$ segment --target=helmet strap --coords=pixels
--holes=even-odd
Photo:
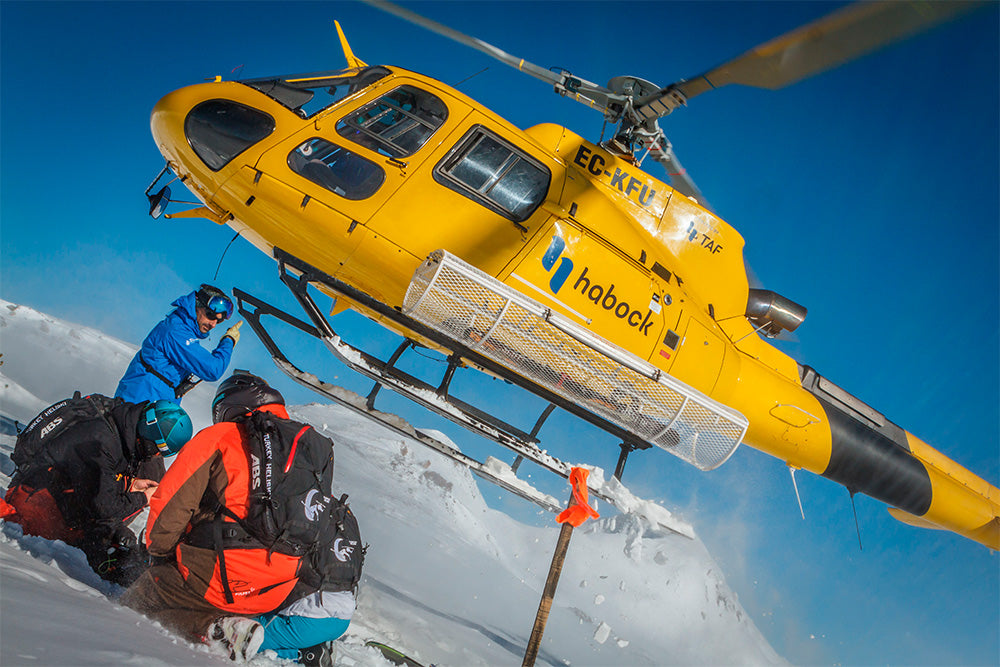
[[[159,441],[150,441],[154,450],[153,455],[160,453],[167,457],[171,453],[169,448],[166,443],[166,439],[158,422],[153,405],[151,403],[147,408],[145,414],[146,426],[155,426],[157,433],[159,433]]]

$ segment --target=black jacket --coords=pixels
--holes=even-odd
[[[134,477],[151,477],[157,480],[162,476],[163,465],[160,459],[152,460],[156,450],[150,443],[140,441],[137,436],[137,426],[144,413],[145,404],[126,403],[117,398],[106,415],[83,420],[70,425],[45,446],[43,450],[25,465],[19,467],[17,482],[38,488],[44,487],[50,490],[68,525],[87,529],[113,526],[134,516],[146,505],[145,493],[127,491]]]

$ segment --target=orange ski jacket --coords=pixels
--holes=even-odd
[[[215,509],[219,500],[241,519],[246,517],[250,481],[249,460],[243,427],[235,423],[223,422],[203,429],[184,446],[167,471],[151,500],[146,532],[147,549],[154,558],[176,556],[177,567],[190,589],[219,609],[238,614],[266,613],[279,608],[298,580],[300,558],[258,548],[226,548],[224,558],[226,575],[234,600],[230,604],[226,599],[217,556],[214,549],[188,543],[193,529],[210,527],[215,518]],[[287,419],[287,411],[278,403],[258,408]],[[225,517],[222,525],[236,526],[235,522]]]

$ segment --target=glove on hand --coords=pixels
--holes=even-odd
[[[223,337],[227,336],[231,338],[235,344],[239,342],[240,336],[240,332],[239,330],[243,323],[241,319],[240,321],[228,328]]]

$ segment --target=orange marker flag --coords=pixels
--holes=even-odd
[[[589,475],[589,470],[578,467],[573,467],[569,479],[572,491],[572,501],[568,507],[557,516],[557,523],[568,523],[574,527],[578,527],[590,518],[599,518],[599,514],[588,505],[588,489],[586,481]]]

